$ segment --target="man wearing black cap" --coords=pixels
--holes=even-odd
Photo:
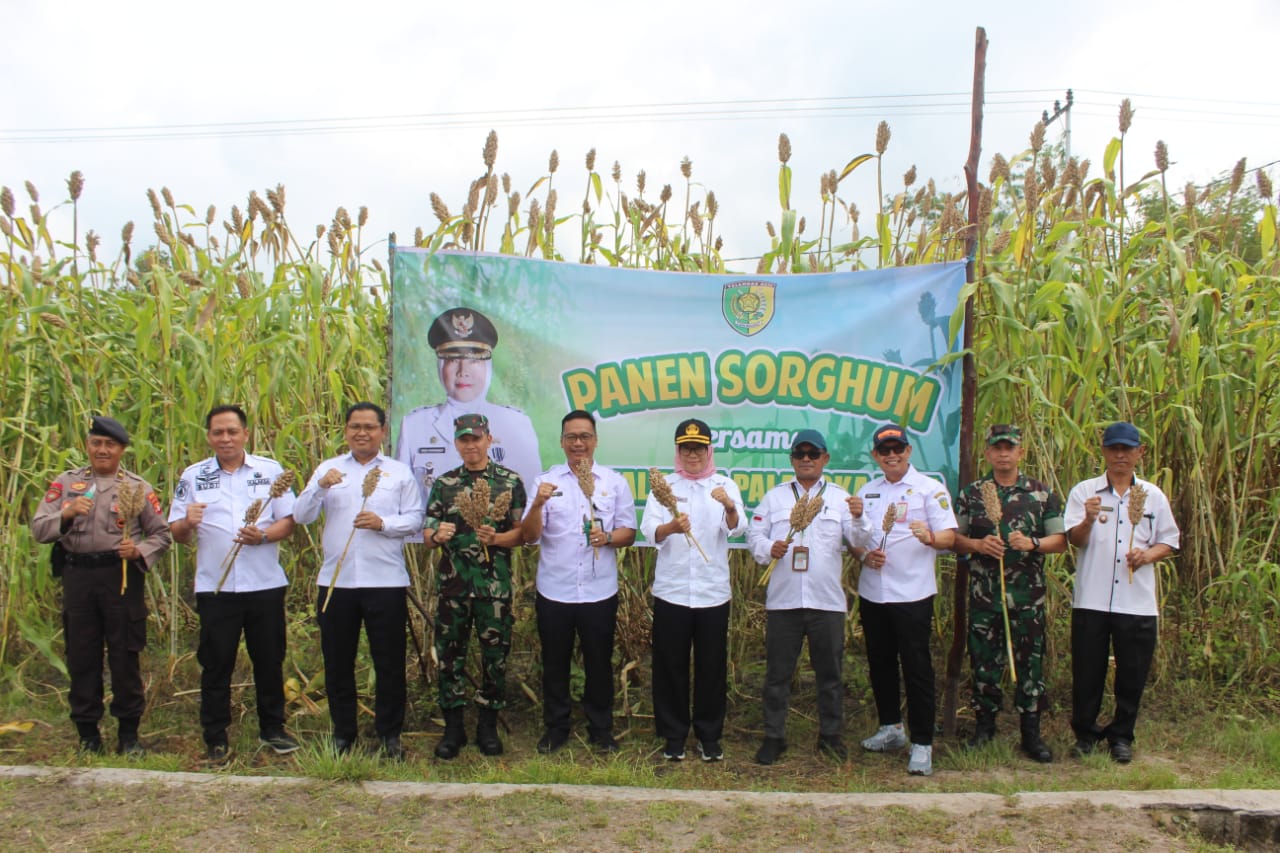
[[[964,487],[957,500],[958,531],[954,548],[957,555],[969,555],[969,622],[968,647],[973,679],[972,703],[976,716],[975,733],[968,745],[976,749],[995,737],[997,715],[1002,705],[1001,681],[1009,647],[1013,650],[1015,681],[1014,707],[1020,712],[1021,750],[1036,762],[1049,763],[1053,756],[1040,734],[1040,702],[1045,690],[1043,670],[1046,585],[1043,554],[1065,552],[1066,540],[1061,501],[1046,485],[1022,474],[1018,468],[1023,456],[1020,427],[1010,424],[995,424],[988,428],[984,455],[993,472]],[[992,519],[986,510],[982,491],[994,485],[1001,515]],[[1006,618],[1010,631],[1006,640]]]
[[[80,751],[100,754],[103,746],[98,724],[103,714],[104,683],[102,665],[105,644],[112,685],[111,715],[118,719],[118,753],[133,756],[145,753],[137,735],[146,702],[138,655],[145,646],[147,610],[144,599],[144,571],[156,563],[172,543],[157,494],[147,482],[119,466],[130,437],[122,425],[111,417],[94,416],[86,442],[89,465],[63,473],[50,485],[30,524],[37,542],[56,542],[66,554],[62,564],[64,624],[71,718],[78,728]],[[119,515],[120,486],[140,490],[145,497],[139,512],[125,519]]]
[[[665,741],[664,756],[671,761],[684,760],[686,741],[691,725],[704,762],[723,759],[721,744],[727,697],[727,639],[731,594],[727,539],[743,531],[746,519],[739,488],[732,479],[716,472],[710,427],[699,419],[683,420],[676,429],[674,472],[666,479],[680,516],[676,517],[658,501],[652,488],[646,502],[641,529],[647,541],[657,546],[653,588],[653,700],[656,732]],[[694,659],[692,718],[690,714],[690,650]]]
[[[854,543],[858,525],[864,524],[861,502],[822,475],[829,458],[825,437],[815,429],[802,429],[793,438],[790,460],[796,477],[769,490],[754,511],[747,531],[747,542],[756,563],[772,565],[766,597],[766,672],[763,693],[764,738],[754,760],[761,765],[773,765],[788,747],[784,737],[794,671],[806,637],[817,684],[819,728],[817,749],[843,762],[848,756],[843,737],[843,699],[842,666],[847,602],[842,583],[842,550]],[[819,509],[800,531],[792,523],[792,511],[801,500]]]
[[[899,668],[905,688],[911,750],[907,771],[913,775],[932,775],[932,746],[936,707],[934,672],[929,645],[933,624],[933,602],[937,592],[935,569],[937,552],[951,548],[957,523],[944,484],[918,471],[910,462],[912,450],[906,430],[892,423],[875,430],[872,455],[883,473],[859,489],[869,523],[862,528],[855,555],[863,562],[859,580],[860,615],[863,626],[871,682],[880,725],[876,733],[861,742],[865,750],[879,752],[902,749],[909,743],[902,722]]]
[[[1072,616],[1072,727],[1077,739],[1072,752],[1078,756],[1092,753],[1102,739],[1108,740],[1112,759],[1121,764],[1131,761],[1136,717],[1158,637],[1155,563],[1172,555],[1180,545],[1180,534],[1166,496],[1156,485],[1135,476],[1145,448],[1135,425],[1119,421],[1108,426],[1101,437],[1105,474],[1079,483],[1069,493],[1065,517],[1069,541],[1078,548]],[[1105,728],[1098,725],[1110,655],[1115,655],[1115,716]]]
[[[488,453],[492,460],[516,472],[524,483],[531,484],[542,470],[536,433],[528,416],[518,409],[489,402],[486,398],[492,378],[492,359],[499,335],[492,322],[481,312],[465,307],[450,308],[435,318],[428,332],[428,344],[436,352],[440,381],[446,393],[446,400],[440,404],[415,408],[402,419],[397,441],[396,458],[410,467],[422,488],[424,502],[434,478],[461,465],[462,461],[454,446],[454,421],[464,414],[483,414],[488,421],[491,441]]]
[[[429,547],[442,547],[444,552],[437,566],[438,599],[435,648],[439,664],[439,702],[445,722],[445,733],[435,750],[436,757],[453,760],[467,740],[464,725],[466,693],[463,677],[469,636],[474,628],[481,651],[483,685],[474,698],[480,709],[475,741],[483,754],[500,756],[504,748],[497,731],[497,714],[505,705],[505,675],[513,625],[511,575],[511,551],[521,544],[520,524],[526,502],[525,488],[515,472],[490,460],[489,451],[492,440],[485,415],[474,413],[460,416],[455,422],[455,446],[464,463],[434,481],[426,509],[424,540]],[[476,528],[463,511],[462,502],[476,492],[480,482],[486,485],[490,506],[504,502],[508,508],[500,517],[484,517]]]

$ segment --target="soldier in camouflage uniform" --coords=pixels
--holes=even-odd
[[[506,660],[509,653],[512,627],[511,549],[523,543],[519,527],[526,502],[525,489],[517,473],[488,459],[491,442],[487,418],[481,414],[466,414],[455,419],[455,446],[464,463],[433,482],[427,507],[424,540],[429,547],[444,547],[438,567],[438,603],[435,647],[439,663],[439,700],[447,728],[434,753],[438,758],[453,759],[467,742],[463,718],[466,701],[463,673],[470,632],[474,626],[481,651],[483,684],[475,699],[480,707],[475,741],[484,755],[502,755],[503,745],[497,734],[497,713],[504,705]],[[457,498],[481,479],[488,482],[491,503],[505,492],[511,492],[510,507],[505,516],[473,529],[457,510]]]
[[[1046,588],[1043,554],[1065,552],[1066,542],[1062,503],[1044,484],[1023,475],[1018,468],[1024,452],[1019,426],[998,423],[988,429],[984,454],[993,471],[961,490],[956,506],[958,529],[954,551],[969,563],[969,653],[973,677],[973,698],[977,726],[968,746],[978,748],[995,737],[996,717],[1002,706],[1000,682],[1006,666],[1006,646],[1001,597],[1000,560],[1003,556],[1006,597],[1017,681],[1014,704],[1021,716],[1021,748],[1028,757],[1043,763],[1052,762],[1052,754],[1040,735],[1040,699],[1044,692],[1043,668]],[[985,511],[981,491],[983,481],[994,480],[1003,510],[1003,519],[991,520]]]

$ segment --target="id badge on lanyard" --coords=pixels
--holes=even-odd
[[[809,550],[807,546],[801,545],[797,545],[792,550],[792,571],[799,572],[806,572],[809,568]],[[822,487],[817,494],[809,500],[821,500],[826,488],[827,484],[824,482]],[[798,491],[794,482],[790,485],[797,502],[800,496]],[[800,535],[803,535],[803,531],[799,531]]]

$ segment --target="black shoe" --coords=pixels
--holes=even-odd
[[[230,759],[230,750],[228,744],[224,743],[214,743],[207,746],[206,759],[208,763],[215,765],[225,765]]]
[[[336,754],[340,756],[347,755],[351,753],[354,747],[354,739],[345,738],[345,737],[334,736],[332,739],[332,746]]]
[[[555,753],[564,747],[568,740],[568,731],[558,730],[547,730],[539,741],[536,748],[539,753],[545,755]]]
[[[685,741],[683,738],[678,739],[674,738],[669,738],[666,742],[663,752],[663,757],[669,761],[682,761],[686,758]]]
[[[1021,750],[1026,756],[1039,763],[1050,763],[1053,759],[1052,752],[1042,738],[1040,730],[1040,714],[1035,712],[1023,712],[1020,720],[1021,736]]]
[[[147,750],[140,742],[136,736],[120,740],[117,747],[117,754],[130,758],[140,758],[146,755]]]
[[[481,753],[487,756],[494,756],[503,755],[504,747],[497,730],[498,710],[486,707],[480,709],[476,732],[476,743]]]
[[[406,754],[399,735],[392,735],[381,738],[381,750],[382,756],[388,760],[397,762],[405,760]]]
[[[817,747],[818,751],[826,754],[842,762],[848,760],[848,750],[840,735],[832,735],[828,736],[819,736],[817,743]]]
[[[89,755],[99,755],[103,753],[104,749],[101,736],[96,734],[79,737],[78,753]]]
[[[755,757],[756,763],[767,766],[774,764],[782,754],[786,752],[787,746],[785,740],[781,738],[765,737]]]
[[[591,735],[588,739],[589,744],[598,751],[605,754],[610,754],[617,753],[620,748],[617,742],[610,732],[600,735]]]
[[[703,761],[706,762],[723,761],[724,756],[723,750],[719,741],[710,741],[706,742],[698,741],[698,749]]]
[[[271,748],[278,755],[288,754],[296,751],[301,748],[299,742],[282,729],[274,730],[276,731],[261,733],[260,738],[260,743]]]
[[[994,713],[979,711],[976,718],[974,734],[966,743],[967,748],[976,750],[981,748],[994,739],[996,732],[996,718]]]
[[[1131,742],[1123,739],[1117,739],[1110,743],[1110,758],[1117,763],[1126,764],[1131,762],[1133,755]]]
[[[1071,749],[1072,757],[1081,758],[1091,755],[1095,752],[1098,742],[1096,739],[1084,737],[1078,737]]]
[[[457,757],[462,747],[466,745],[467,741],[464,722],[464,709],[460,707],[443,709],[443,715],[445,722],[445,732],[433,751],[436,757],[445,760],[451,760]]]

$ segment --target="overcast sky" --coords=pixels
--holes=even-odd
[[[76,168],[86,175],[80,226],[98,229],[113,253],[123,221],[151,219],[145,189],[165,187],[200,212],[215,203],[220,220],[250,192],[285,183],[294,228],[328,222],[337,206],[370,207],[370,232],[411,238],[415,226],[435,227],[427,195],[438,191],[456,214],[471,179],[482,172],[481,148],[490,127],[500,134],[498,170],[509,172],[522,193],[546,170],[549,151],[559,149],[561,214],[580,205],[587,149],[597,148],[599,172],[621,161],[629,195],[638,170],[647,170],[650,195],[667,182],[679,185],[681,157],[692,159],[694,179],[717,191],[729,257],[753,256],[767,248],[764,221],[778,221],[776,145],[780,131],[793,141],[796,208],[817,222],[819,174],[872,149],[877,122],[887,119],[894,133],[885,160],[887,192],[911,165],[945,191],[959,191],[967,152],[975,26],[985,26],[989,41],[982,178],[994,153],[1018,154],[1042,111],[1073,88],[1072,151],[1099,163],[1126,94],[1138,109],[1128,148],[1136,174],[1153,167],[1152,151],[1158,138],[1170,145],[1174,185],[1217,178],[1245,156],[1252,168],[1280,158],[1280,105],[1274,59],[1280,40],[1280,6],[1273,0],[1036,3],[992,2],[841,3],[585,2],[356,3],[133,0],[121,3],[4,0],[5,42],[0,54],[0,178],[25,206],[24,179],[39,186],[45,211],[65,195],[65,177]],[[868,212],[876,202],[870,167],[841,185],[841,196]]]

